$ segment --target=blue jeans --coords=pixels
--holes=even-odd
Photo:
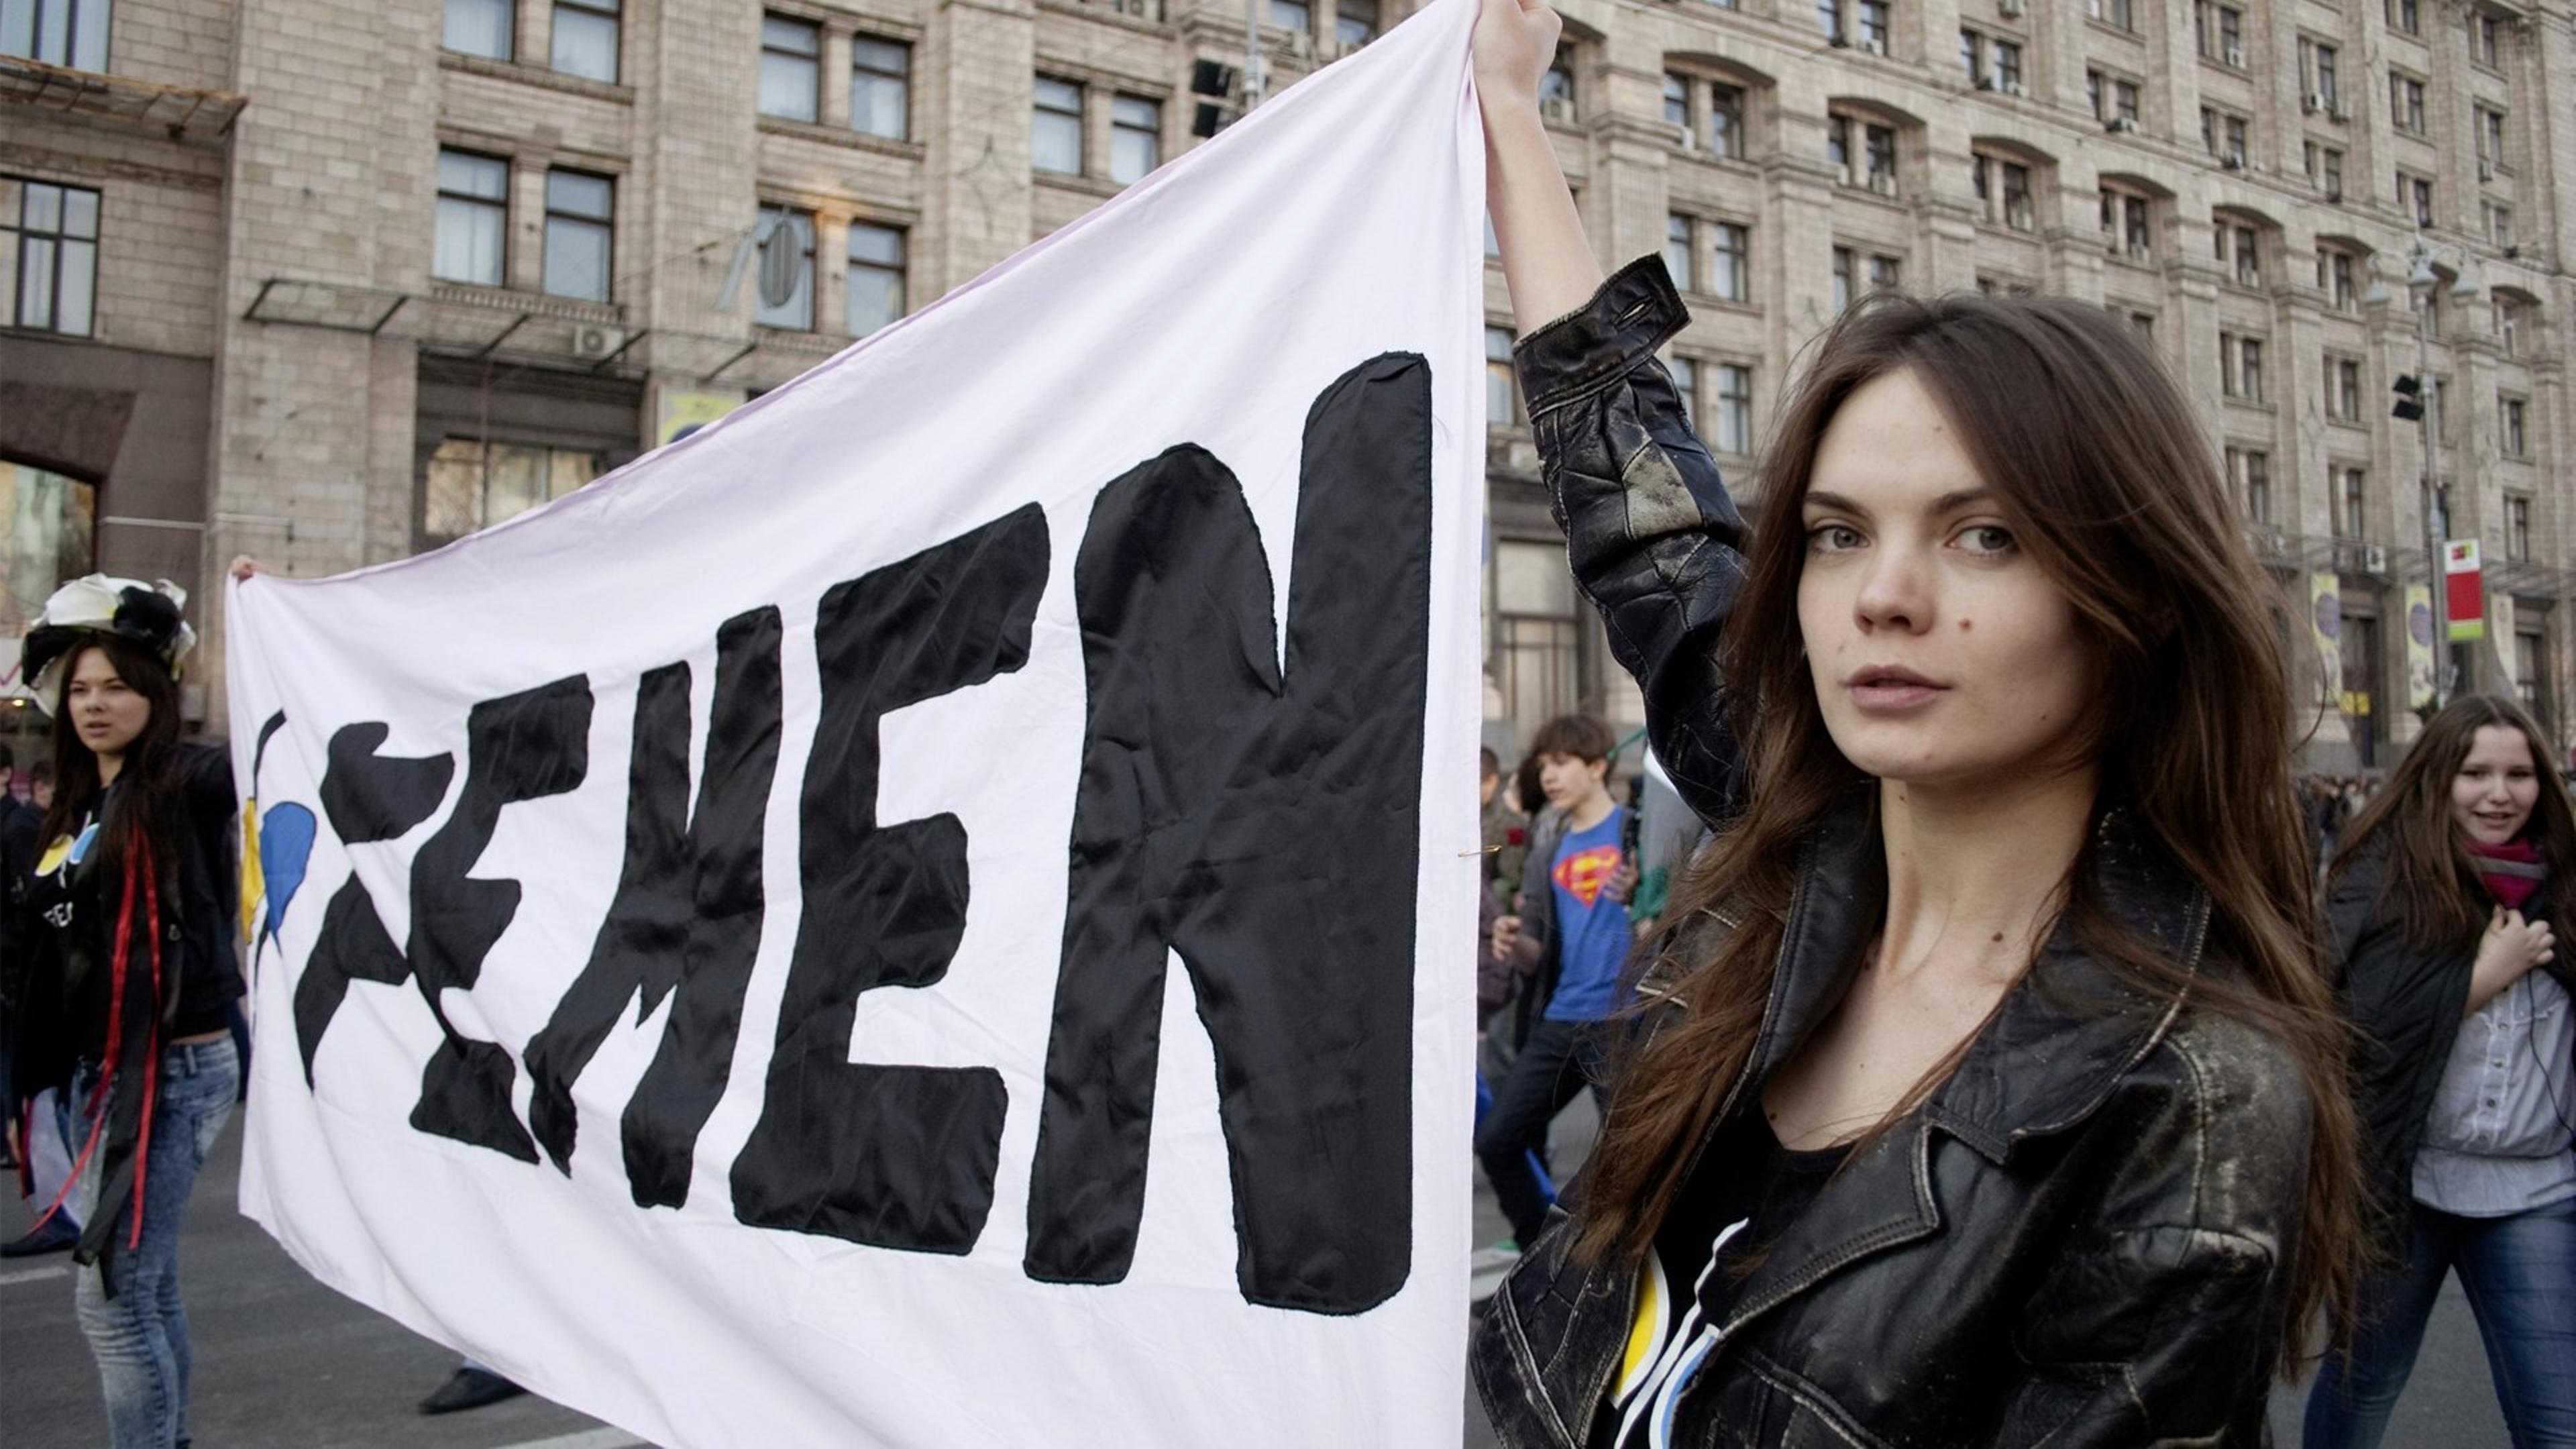
[[[1535,1023],[1501,1083],[1493,1084],[1494,1102],[1477,1132],[1474,1148],[1521,1248],[1531,1248],[1544,1225],[1551,1198],[1539,1179],[1531,1154],[1545,1161],[1549,1126],[1557,1114],[1602,1073],[1601,1024],[1543,1019]],[[1606,1091],[1593,1084],[1596,1101],[1606,1109]]]
[[[189,1443],[185,1420],[191,1353],[177,1276],[177,1245],[193,1184],[236,1099],[241,1066],[230,1037],[164,1048],[147,1155],[140,1244],[128,1249],[130,1222],[118,1225],[103,1264],[75,1272],[75,1311],[98,1366],[113,1449],[172,1449]],[[95,1153],[75,1190],[85,1222],[97,1210],[100,1164]],[[85,1137],[97,1080],[85,1071],[79,1081],[77,1120]],[[100,1267],[112,1270],[118,1291],[112,1299],[103,1292]]]
[[[2455,1266],[2484,1342],[2500,1406],[2515,1449],[2576,1449],[2576,1197],[2500,1218],[2465,1218],[2415,1204],[2412,1250],[2404,1270],[2369,1282],[2349,1367],[2330,1355],[2307,1401],[2304,1449],[2376,1449],[2411,1371],[2443,1279]]]

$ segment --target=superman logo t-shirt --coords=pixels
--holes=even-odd
[[[1621,841],[1625,807],[1617,807],[1590,829],[1569,833],[1558,846],[1549,871],[1559,963],[1557,983],[1543,1015],[1557,1021],[1594,1021],[1609,1014],[1615,1002],[1619,974],[1632,939],[1625,903],[1611,898],[1606,889],[1622,865]]]

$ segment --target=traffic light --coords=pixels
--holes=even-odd
[[[1193,135],[1200,138],[1212,137],[1237,116],[1225,103],[1232,97],[1238,77],[1235,68],[1210,59],[1198,59],[1193,66],[1191,90],[1196,103],[1191,130]]]
[[[2397,395],[2397,401],[2393,404],[2391,415],[2398,420],[2411,422],[2420,420],[2424,416],[2420,381],[2415,375],[2401,374],[2394,380],[2393,390]]]

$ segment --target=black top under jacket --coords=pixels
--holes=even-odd
[[[1692,1446],[2253,1445],[2263,1442],[2267,1395],[2285,1325],[2310,1155],[2312,1102],[2292,1054],[2246,1024],[2133,990],[2061,928],[1926,1103],[1862,1146],[1772,1245],[1737,1291],[1710,1357],[1677,1403],[1673,1443]],[[1734,814],[1743,771],[1723,720],[1715,645],[1744,575],[1744,525],[1654,354],[1688,319],[1658,257],[1614,275],[1584,308],[1524,338],[1515,355],[1575,576],[1604,614],[1613,651],[1641,683],[1655,749],[1684,798],[1711,823]],[[1578,1261],[1562,1213],[1503,1283],[1472,1337],[1471,1368],[1501,1443],[1511,1449],[1579,1449],[1625,1348],[1637,1275],[1624,1261]],[[1759,1094],[1841,999],[1885,913],[1884,854],[1871,790],[1827,813],[1803,844],[1770,996],[1748,1068],[1730,1086],[1718,1122]],[[2125,932],[2193,976],[2234,973],[2209,943],[2210,896],[2122,810],[2106,810],[2088,837],[2074,879]],[[1706,913],[1677,924],[1671,955],[1705,961],[1725,923]]]

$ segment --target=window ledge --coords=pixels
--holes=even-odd
[[[2123,27],[2101,17],[2088,15],[2086,19],[2087,28],[2132,42],[2143,43],[2145,38],[2141,31],[2133,27]]]
[[[497,60],[443,49],[439,54],[439,69],[509,80],[541,88],[629,106],[633,104],[635,91],[629,86],[580,78],[528,63]]]
[[[912,161],[922,161],[926,156],[926,148],[922,143],[879,136],[849,128],[766,115],[756,116],[756,130],[765,134],[787,136],[842,148],[866,151]]]
[[[2370,424],[2358,418],[2343,418],[2329,414],[2327,418],[2329,425],[2367,434]]]
[[[24,326],[11,324],[0,326],[0,336],[84,344],[97,344],[103,341],[95,332],[78,334],[44,328]]]
[[[1037,0],[1037,10],[1072,16],[1159,38],[1168,38],[1177,32],[1178,27],[1168,19],[1158,20],[1128,13],[1110,5],[1079,0]],[[1178,4],[1178,0],[1166,0],[1162,11],[1167,18]]]
[[[1099,177],[1071,175],[1033,170],[1033,182],[1039,187],[1103,199],[1114,197],[1126,189],[1124,185]]]
[[[2236,396],[2226,396],[2222,400],[2227,406],[2256,413],[2270,414],[2275,410],[2273,404],[2267,401],[2252,400]]]
[[[754,322],[750,339],[762,347],[823,357],[836,353],[848,345],[851,339],[843,333],[786,327]]]

